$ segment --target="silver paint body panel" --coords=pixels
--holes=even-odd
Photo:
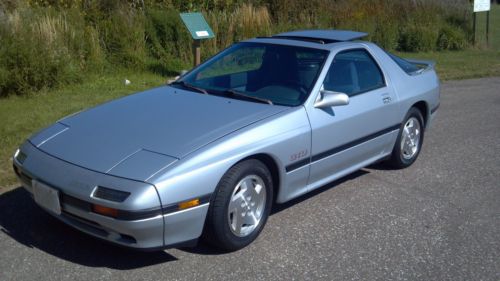
[[[63,119],[32,137],[22,145],[21,150],[28,157],[23,163],[15,162],[17,167],[31,176],[81,200],[130,211],[160,208],[213,193],[223,174],[238,162],[250,157],[266,157],[274,162],[277,169],[275,176],[279,183],[275,197],[278,203],[285,202],[383,158],[390,154],[398,134],[398,128],[409,109],[418,102],[424,102],[428,110],[425,114],[428,128],[435,115],[430,112],[439,105],[439,81],[434,69],[429,69],[417,75],[408,75],[378,46],[365,42],[345,42],[325,44],[283,39],[263,38],[246,41],[274,44],[282,44],[330,50],[330,54],[311,93],[303,105],[294,107],[277,106],[202,94],[164,86],[116,100]],[[162,247],[198,238],[201,234],[209,203],[194,208],[136,221],[121,221],[78,210],[71,210],[79,217],[96,222],[105,228],[132,236],[137,240],[137,244],[127,245],[111,237],[99,237],[122,245],[139,248]],[[320,109],[314,107],[330,65],[337,53],[344,50],[360,48],[367,50],[379,65],[385,77],[385,87],[351,97],[348,105]],[[97,185],[131,193],[130,197],[120,203],[97,199],[89,196]],[[93,235],[99,236],[62,217],[65,222]]]

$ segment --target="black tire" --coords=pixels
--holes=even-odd
[[[219,182],[215,192],[211,199],[205,225],[204,234],[205,240],[218,248],[228,251],[233,251],[241,249],[248,245],[256,239],[262,230],[266,223],[272,206],[273,198],[273,193],[272,178],[268,168],[260,160],[251,159],[240,162],[227,171]],[[259,213],[261,216],[259,221],[250,233],[244,236],[237,236],[231,228],[230,221],[229,204],[234,192],[237,192],[237,187],[242,180],[254,176],[260,178],[264,184],[265,192],[265,202],[262,204],[263,210]]]
[[[391,155],[387,163],[393,167],[393,168],[400,169],[408,167],[414,163],[418,156],[421,150],[424,138],[424,134],[425,130],[422,114],[418,108],[412,107],[408,112],[405,117],[404,121],[401,125],[398,136]],[[418,121],[420,129],[418,140],[418,144],[416,146],[416,151],[411,155],[406,155],[402,151],[403,146],[402,144],[402,140],[404,132],[404,128],[410,119]]]

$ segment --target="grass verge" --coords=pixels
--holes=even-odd
[[[116,73],[98,76],[92,75],[86,78],[83,83],[69,86],[54,90],[40,92],[36,94],[21,97],[16,96],[0,99],[0,193],[18,184],[12,169],[11,157],[17,147],[33,133],[67,115],[104,102],[113,99],[160,85],[165,82],[165,78],[151,73],[134,73],[130,71],[120,71]],[[124,79],[130,80],[131,84],[125,86]]]
[[[161,85],[166,79],[156,74],[146,72],[138,73],[126,71],[99,76],[95,75],[88,77],[83,83],[22,97],[16,96],[0,99],[0,192],[5,191],[16,184],[16,179],[11,166],[11,157],[17,146],[33,133],[67,115],[104,102],[113,99],[139,91]],[[429,59],[437,61],[437,69],[441,80],[459,79],[492,76],[500,74],[500,50],[465,50],[467,51],[423,53],[400,53],[401,56],[423,59]],[[132,83],[128,86],[123,82],[128,78]]]
[[[436,68],[441,80],[453,80],[494,76],[500,75],[500,49],[494,50],[490,49],[488,50],[470,49],[472,50],[456,51],[430,52],[418,53],[398,53],[398,55],[407,58],[423,59],[436,61]]]
[[[69,114],[124,95],[161,85],[165,81],[164,77],[148,72],[134,72],[130,70],[123,70],[110,74],[89,76],[79,84],[66,86],[55,90],[43,91],[36,94],[21,97],[15,96],[0,99],[0,193],[8,189],[16,184],[16,179],[11,167],[12,163],[10,159],[15,150],[25,139],[38,130]],[[437,62],[437,70],[441,80],[448,80],[494,76],[500,75],[500,6],[492,5],[490,32],[490,48],[485,47],[485,13],[480,13],[478,17],[478,48],[459,51],[427,52],[421,53],[398,53],[402,57],[433,60]],[[132,83],[128,85],[123,84],[125,79],[129,79]]]
[[[486,12],[478,13],[477,18],[476,46],[470,49],[459,51],[425,52],[423,53],[398,53],[402,57],[433,60],[437,62],[436,67],[439,75],[442,80],[450,80],[472,78],[491,76],[496,76],[500,75],[500,5],[492,5],[490,15],[490,38],[488,47],[486,43]]]

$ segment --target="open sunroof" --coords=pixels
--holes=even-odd
[[[295,40],[310,41],[318,42],[324,44],[336,42],[340,42],[356,40],[364,37],[368,35],[367,33],[361,32],[342,30],[303,30],[299,31],[294,31],[277,34],[272,36],[274,38],[279,38]]]

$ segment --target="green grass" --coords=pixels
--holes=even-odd
[[[486,44],[486,12],[477,13],[477,23],[476,46],[467,50],[459,51],[428,52],[422,53],[398,53],[401,57],[433,60],[436,61],[436,68],[441,79],[444,80],[450,80],[472,78],[491,76],[496,76],[500,75],[500,5],[492,5],[490,13],[490,43],[488,47]]]
[[[80,84],[66,86],[55,90],[43,91],[36,94],[21,97],[16,96],[0,99],[0,192],[14,186],[17,182],[11,167],[12,163],[10,159],[15,150],[25,139],[38,130],[69,114],[124,95],[160,85],[165,82],[165,78],[155,74],[143,72],[136,73],[131,70],[98,76],[95,75],[88,77]],[[446,80],[492,76],[499,75],[500,71],[500,6],[494,5],[490,16],[491,23],[490,48],[485,48],[484,39],[484,25],[478,24],[478,46],[464,51],[429,52],[423,53],[398,53],[401,57],[436,60],[437,64],[436,68],[441,79]],[[478,23],[484,23],[485,13],[481,13],[478,18]],[[124,85],[124,79],[128,79],[133,83],[129,86]]]
[[[469,49],[471,50],[457,51],[429,52],[421,53],[398,53],[401,57],[408,58],[423,59],[436,61],[436,69],[441,80],[452,80],[474,78],[500,75],[500,50],[489,50]]]
[[[11,167],[11,157],[15,150],[25,139],[38,130],[67,115],[121,96],[160,85],[167,79],[152,73],[134,73],[130,71],[123,71],[118,73],[89,77],[82,83],[27,96],[16,96],[0,99],[0,192],[14,186],[17,182]],[[398,53],[404,57],[408,57],[433,60],[437,61],[437,70],[441,80],[459,79],[500,75],[500,50],[482,50],[474,49],[465,51],[424,53]],[[132,83],[126,87],[124,83],[124,79],[129,79]]]
[[[122,71],[117,73],[98,76],[94,75],[86,78],[82,84],[72,85],[59,89],[47,91],[27,96],[16,96],[0,99],[0,192],[4,189],[11,187],[17,183],[12,167],[11,157],[15,150],[25,139],[38,130],[67,115],[115,98],[160,85],[165,82],[165,78],[151,73],[134,73],[130,71]],[[131,85],[125,85],[124,79],[131,80]]]

